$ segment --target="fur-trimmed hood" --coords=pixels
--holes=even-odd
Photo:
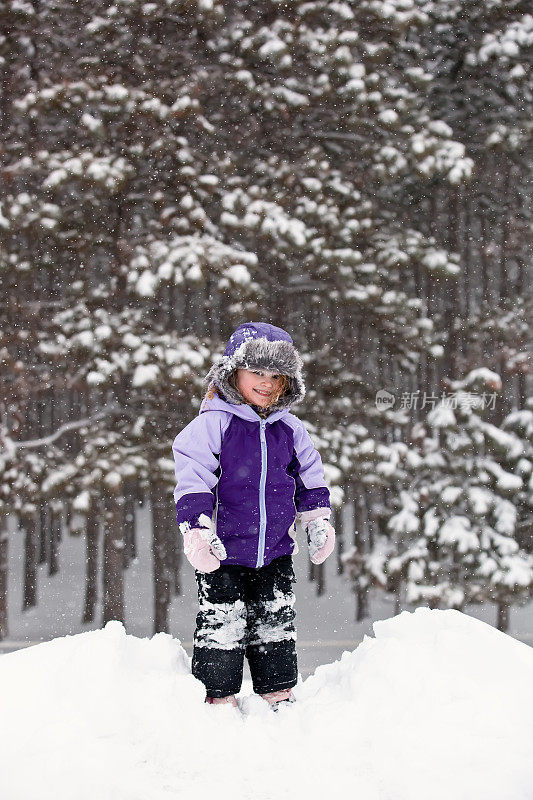
[[[302,400],[305,395],[305,388],[302,376],[302,360],[289,334],[281,328],[265,323],[246,323],[239,326],[231,336],[221,360],[212,367],[207,376],[209,383],[216,384],[228,402],[241,405],[245,400],[229,381],[229,377],[234,370],[239,368],[250,369],[261,369],[282,374],[288,377],[290,385],[289,390],[273,405],[267,410],[270,412],[288,407]]]

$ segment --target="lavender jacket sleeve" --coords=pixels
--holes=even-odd
[[[218,481],[219,458],[224,431],[229,423],[228,415],[215,411],[200,414],[176,436],[172,447],[175,465],[176,486],[174,492],[174,497],[176,504],[178,525],[186,522],[192,527],[198,527],[198,518],[202,514],[212,517],[214,505],[214,497],[213,490]]]
[[[291,414],[289,421],[294,430],[294,444],[296,464],[296,478],[295,504],[297,512],[305,512],[317,509],[330,509],[330,500],[329,491],[325,483],[324,470],[320,455],[316,449],[303,423]]]

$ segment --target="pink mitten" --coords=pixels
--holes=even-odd
[[[220,561],[226,559],[227,555],[223,544],[211,525],[209,527],[189,528],[183,529],[184,545],[184,552],[191,565],[198,571],[207,573],[215,571],[220,565]]]
[[[310,559],[315,564],[322,564],[334,549],[335,539],[335,532],[332,526],[326,518],[315,518],[307,523],[306,529]]]

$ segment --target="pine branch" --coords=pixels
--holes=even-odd
[[[87,418],[73,422],[66,423],[59,428],[53,435],[39,439],[29,440],[25,442],[13,442],[15,449],[26,449],[35,448],[51,444],[66,432],[90,425],[95,422],[111,415],[116,412],[121,410],[118,405],[114,404],[105,410]]]

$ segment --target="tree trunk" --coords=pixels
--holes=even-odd
[[[460,355],[462,347],[460,329],[461,307],[461,297],[459,289],[459,277],[451,283],[448,295],[448,317],[449,323],[447,345],[449,349],[450,377],[457,378],[460,371]],[[446,244],[453,252],[460,252],[459,217],[458,192],[454,191],[448,198],[448,222],[446,238]]]
[[[519,409],[524,409],[526,404],[527,396],[527,383],[526,376],[522,371],[518,376],[518,389],[517,393],[518,395],[517,400]]]
[[[360,622],[366,618],[368,618],[370,614],[369,609],[369,603],[368,586],[358,585],[356,592],[356,622]]]
[[[136,559],[136,540],[135,517],[135,497],[132,489],[126,493],[125,497],[124,516],[125,538],[125,548],[124,567],[127,568],[131,560]]]
[[[320,564],[315,566],[315,579],[317,584],[316,589],[316,596],[322,596],[325,591],[325,569],[324,562]]]
[[[360,487],[355,487],[354,495],[355,499],[354,504],[354,545],[361,556],[366,552],[366,547],[368,536],[364,536],[368,529],[368,517],[366,499],[366,491]],[[356,602],[355,618],[358,623],[369,616],[369,607],[368,586],[366,580],[359,580],[355,588]]]
[[[394,615],[401,613],[402,605],[401,584],[396,590],[394,596]]]
[[[153,480],[150,484],[150,495],[152,518],[152,545],[154,600],[154,633],[163,632],[168,632],[168,609],[170,601],[170,584],[169,577],[170,573],[168,561],[169,556],[168,547],[167,515],[165,507],[167,500],[166,488],[162,481]]]
[[[169,558],[169,566],[171,573],[172,593],[177,596],[181,595],[182,591],[181,580],[181,570],[183,546],[183,539],[176,522],[175,506],[172,493],[167,494],[167,501],[165,505],[165,509],[167,516],[167,535]]]
[[[123,553],[124,547],[124,542],[122,522],[123,508],[123,497],[115,493],[106,491],[104,505],[104,550],[103,573],[103,625],[112,620],[124,621]]]
[[[8,542],[7,515],[2,513],[0,516],[0,641],[6,637],[8,633]]]
[[[24,575],[23,598],[23,610],[36,606],[37,574],[37,553],[36,530],[36,519],[32,516],[26,516],[23,520],[23,524],[25,532],[24,549]]]
[[[98,553],[99,524],[97,509],[92,508],[87,518],[86,535],[86,574],[85,593],[84,612],[82,620],[83,623],[89,623],[94,621],[97,596]]]
[[[47,573],[51,576],[55,575],[59,570],[59,561],[58,557],[59,549],[59,544],[61,532],[61,523],[62,519],[61,512],[55,509],[51,506],[49,511],[50,515],[49,536],[48,559],[49,568]]]
[[[345,547],[344,546],[345,522],[343,508],[341,508],[334,514],[334,525],[336,533],[336,544],[337,566],[337,574],[343,574],[344,570],[344,565],[342,559]],[[345,497],[346,495],[346,489],[345,491]]]
[[[503,632],[507,632],[509,628],[510,618],[510,607],[507,603],[499,602],[497,609],[497,629]]]
[[[509,275],[507,267],[508,261],[509,221],[509,215],[514,210],[511,205],[513,199],[509,189],[510,177],[510,166],[508,160],[501,166],[502,201],[506,207],[504,213],[499,215],[499,223],[500,229],[499,234],[499,266],[500,270],[499,277],[499,303],[505,300],[509,297]]]
[[[42,564],[46,563],[47,559],[48,531],[49,516],[44,506],[40,509],[39,530],[39,556],[38,563]]]

